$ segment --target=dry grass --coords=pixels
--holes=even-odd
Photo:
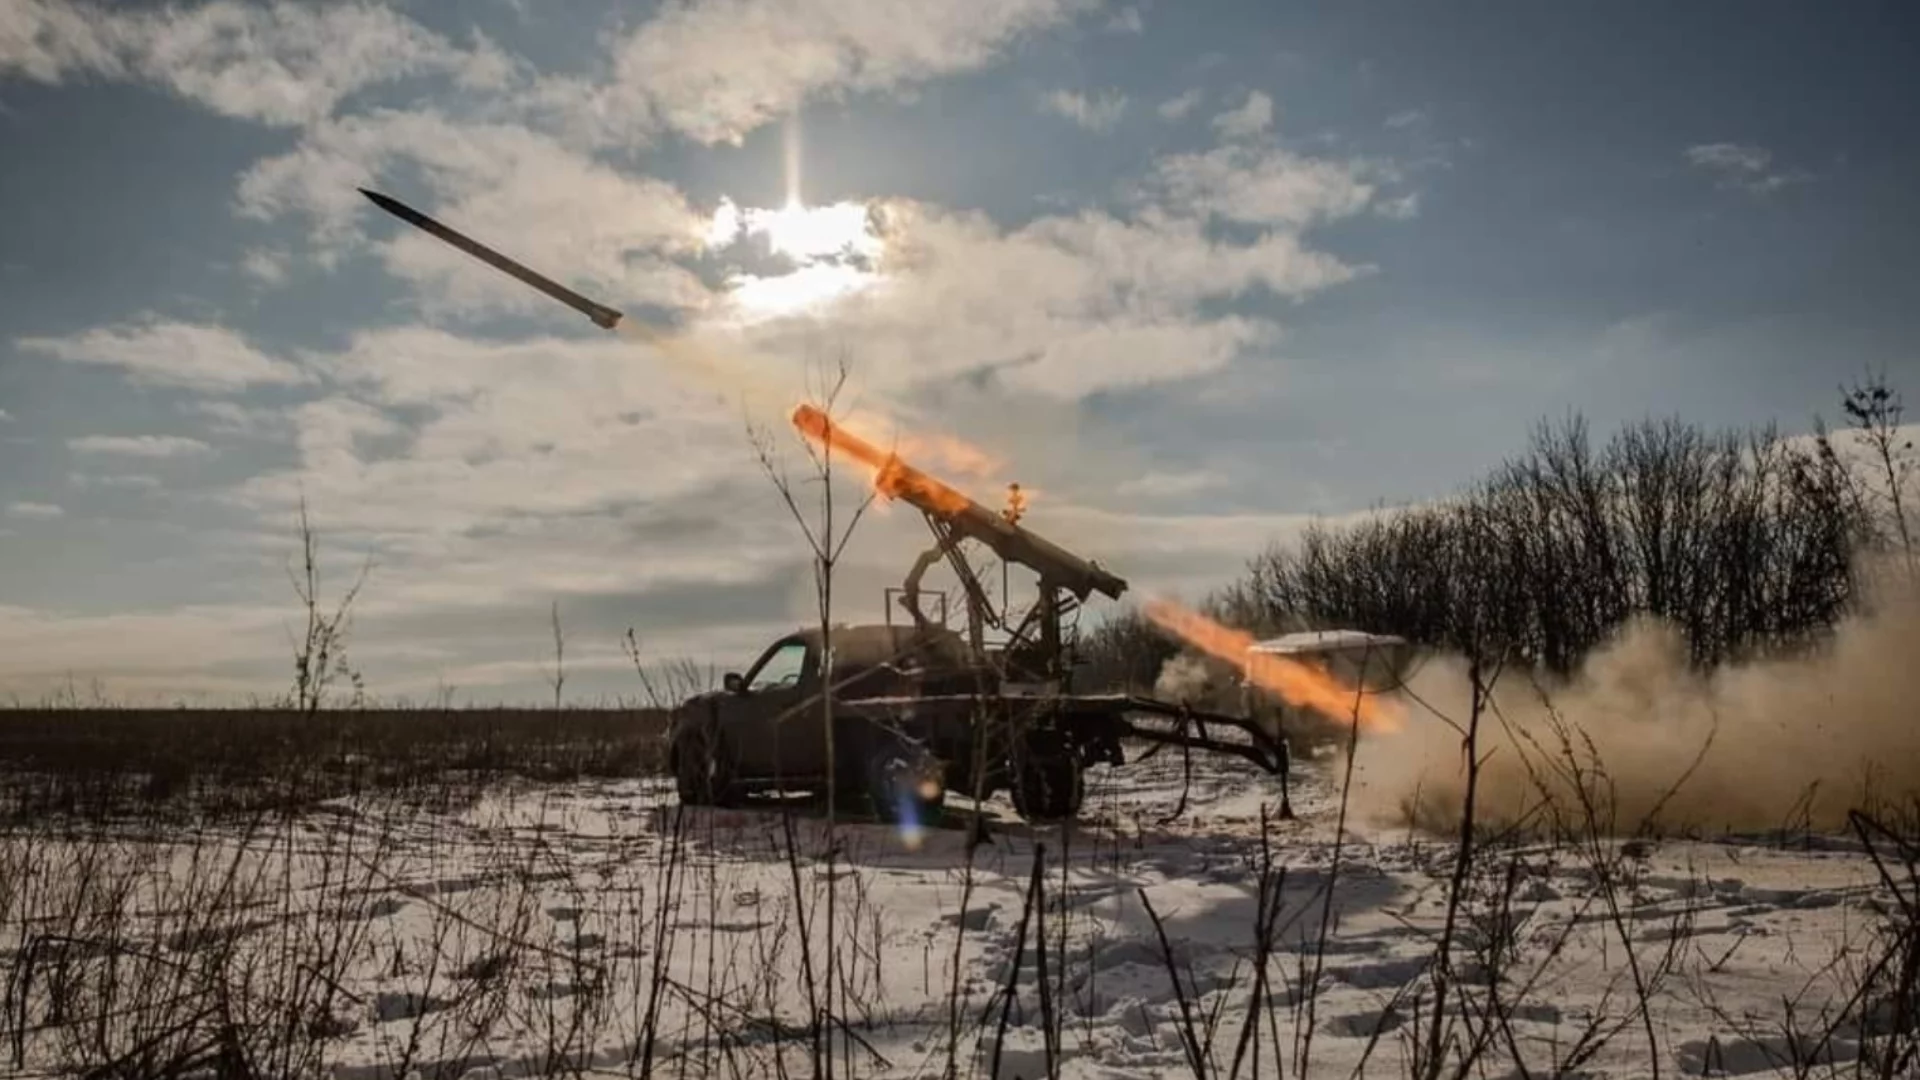
[[[507,776],[547,781],[651,775],[664,769],[667,714],[664,709],[357,709],[353,710],[40,708],[0,710],[0,819],[34,819],[51,814],[87,817],[135,815],[170,820],[185,816],[241,814],[373,791],[443,793],[456,784],[466,791]]]

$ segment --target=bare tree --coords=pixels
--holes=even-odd
[[[295,677],[291,705],[310,716],[319,710],[331,688],[343,679],[353,687],[355,700],[364,699],[364,686],[359,673],[348,664],[346,650],[351,608],[373,566],[370,556],[352,585],[329,613],[322,598],[322,580],[317,536],[309,518],[307,501],[303,493],[299,505],[299,530],[301,550],[297,566],[289,566],[289,576],[306,616],[304,635],[293,642]]]
[[[799,528],[810,552],[824,673],[831,671],[834,586],[835,571],[846,547],[878,491],[870,484],[861,485],[851,510],[841,517],[836,496],[834,450],[830,439],[819,444],[803,439],[808,461],[806,474],[797,482],[787,469],[770,431],[750,423],[749,434],[757,460]],[[832,693],[821,694],[821,717],[828,769],[828,823],[833,822],[836,811],[837,766]],[[809,394],[813,405],[832,418],[851,374],[844,358],[838,360],[816,391]],[[800,485],[813,485],[817,490],[810,502]]]
[[[1842,408],[1851,423],[1856,443],[1864,447],[1870,455],[1872,468],[1877,472],[1875,493],[1884,503],[1892,534],[1897,538],[1909,578],[1919,572],[1907,506],[1907,487],[1920,467],[1920,456],[1916,456],[1913,439],[1901,426],[1904,409],[1900,393],[1888,386],[1884,374],[1870,374],[1851,386],[1842,388]]]
[[[566,678],[564,663],[564,634],[558,610],[557,599],[552,602],[550,620],[554,651],[554,663],[547,680],[553,689],[554,707],[556,711],[562,708],[563,700],[563,689]]]
[[[826,958],[823,995],[809,994],[814,1003],[812,1029],[816,1074],[833,1077],[832,1042],[823,1035],[833,1027],[832,1004],[837,985],[836,914],[837,886],[833,866],[837,842],[835,827],[838,812],[839,766],[832,684],[834,579],[839,560],[878,491],[872,484],[861,485],[851,510],[840,515],[836,497],[834,450],[830,437],[819,444],[804,439],[808,470],[798,482],[786,469],[771,432],[749,423],[748,432],[759,464],[778,492],[807,544],[811,555],[820,640],[823,693],[819,694],[826,767],[828,887],[826,897]],[[812,405],[832,419],[850,374],[843,356],[810,395]],[[799,489],[804,483],[817,488],[811,500]],[[803,959],[808,947],[803,936]]]
[[[1237,587],[1221,597],[1242,624],[1276,628],[1351,624],[1465,652],[1472,645],[1510,655],[1517,666],[1566,672],[1634,615],[1646,612],[1682,629],[1697,665],[1708,666],[1800,640],[1829,628],[1855,599],[1853,556],[1868,525],[1850,473],[1824,437],[1809,447],[1781,439],[1775,431],[1708,432],[1672,419],[1629,426],[1596,450],[1577,416],[1561,424],[1539,426],[1527,451],[1455,497],[1408,509],[1383,511],[1350,526],[1309,528],[1295,544],[1258,557]]]

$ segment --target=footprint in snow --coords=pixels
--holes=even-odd
[[[1321,1024],[1321,1030],[1336,1037],[1353,1038],[1370,1038],[1377,1034],[1384,1034],[1395,1030],[1404,1023],[1404,1018],[1396,1009],[1386,1009],[1333,1017]]]
[[[413,993],[389,992],[379,994],[375,999],[374,1012],[379,1021],[383,1023],[416,1018],[446,1007],[446,1002],[425,995]]]
[[[1333,977],[1358,989],[1390,989],[1405,985],[1419,976],[1427,967],[1427,960],[1414,958],[1334,969],[1330,973]]]

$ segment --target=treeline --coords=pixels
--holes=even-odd
[[[1704,667],[1801,641],[1835,623],[1857,598],[1859,554],[1878,549],[1913,558],[1908,513],[1916,457],[1900,424],[1900,399],[1883,381],[1869,380],[1844,392],[1850,431],[1786,439],[1773,430],[1715,433],[1675,419],[1633,423],[1599,446],[1579,417],[1537,426],[1525,450],[1452,499],[1309,528],[1296,543],[1274,547],[1251,561],[1245,576],[1213,597],[1208,605],[1221,621],[1262,634],[1338,625],[1400,635],[1422,644],[1566,673],[1630,617],[1653,614],[1681,629],[1696,664]],[[1086,679],[1091,684],[1148,687],[1175,646],[1131,614],[1101,627],[1083,643]]]

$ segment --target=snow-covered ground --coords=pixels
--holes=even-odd
[[[342,802],[243,834],[228,827],[190,838],[16,832],[0,843],[7,978],[0,1069],[54,1074],[120,1054],[214,1072],[244,1057],[263,1075],[480,1076],[572,1073],[742,1076],[811,1075],[814,1054],[830,1051],[836,1076],[904,1077],[974,1075],[1087,1077],[1413,1075],[1434,1052],[1480,1076],[1788,1073],[1794,1056],[1852,1063],[1893,1025],[1887,1002],[1846,1003],[1882,949],[1890,899],[1862,845],[1838,836],[1797,842],[1494,843],[1470,869],[1452,906],[1456,847],[1445,839],[1359,823],[1338,834],[1338,774],[1318,762],[1301,766],[1293,788],[1297,820],[1278,821],[1276,782],[1233,760],[1166,753],[1146,763],[1096,771],[1084,821],[1071,830],[1029,828],[996,802],[984,840],[963,827],[904,832],[869,823],[828,827],[818,812],[679,811],[665,782],[584,783],[513,790],[449,811]],[[808,1025],[812,1015],[833,1017],[823,1052]]]

